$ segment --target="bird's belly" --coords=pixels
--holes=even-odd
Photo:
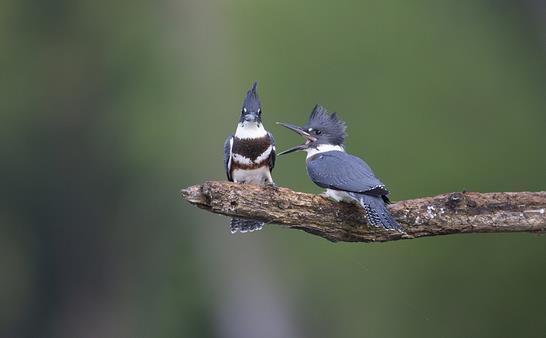
[[[264,166],[254,169],[234,169],[233,172],[232,177],[235,182],[255,184],[259,184],[260,185],[266,183],[273,183],[271,176],[268,166]]]
[[[334,199],[334,200],[339,202],[342,201],[348,202],[352,202],[355,200],[349,194],[344,191],[335,190],[331,189],[326,189],[325,195],[330,198]]]

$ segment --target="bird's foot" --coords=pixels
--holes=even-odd
[[[272,181],[268,181],[266,182],[265,183],[265,187],[276,190],[278,190],[278,186]]]

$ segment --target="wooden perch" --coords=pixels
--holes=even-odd
[[[250,218],[283,225],[323,237],[331,241],[370,242],[379,242],[402,239],[411,239],[419,237],[463,233],[536,232],[546,232],[546,192],[503,192],[495,193],[457,192],[435,196],[402,201],[389,205],[390,210],[396,220],[403,225],[406,233],[385,230],[367,225],[366,217],[360,208],[355,205],[346,203],[337,203],[318,195],[296,192],[286,188],[268,187],[227,182],[210,181],[202,184],[186,188],[181,191],[184,198],[192,204],[214,213],[243,218]]]

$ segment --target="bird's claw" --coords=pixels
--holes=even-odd
[[[266,182],[265,185],[265,187],[277,190],[278,188],[278,186],[273,182]]]

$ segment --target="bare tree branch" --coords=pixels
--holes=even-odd
[[[397,221],[404,226],[406,233],[385,230],[367,225],[366,217],[360,208],[355,205],[346,203],[337,203],[318,195],[296,192],[286,188],[268,187],[227,182],[210,181],[202,184],[186,188],[181,191],[184,198],[192,204],[214,213],[243,218],[250,218],[283,225],[323,237],[331,241],[376,242],[460,233],[538,232],[546,232],[546,192],[502,192],[494,193],[458,192],[423,198],[401,201],[388,206]]]

